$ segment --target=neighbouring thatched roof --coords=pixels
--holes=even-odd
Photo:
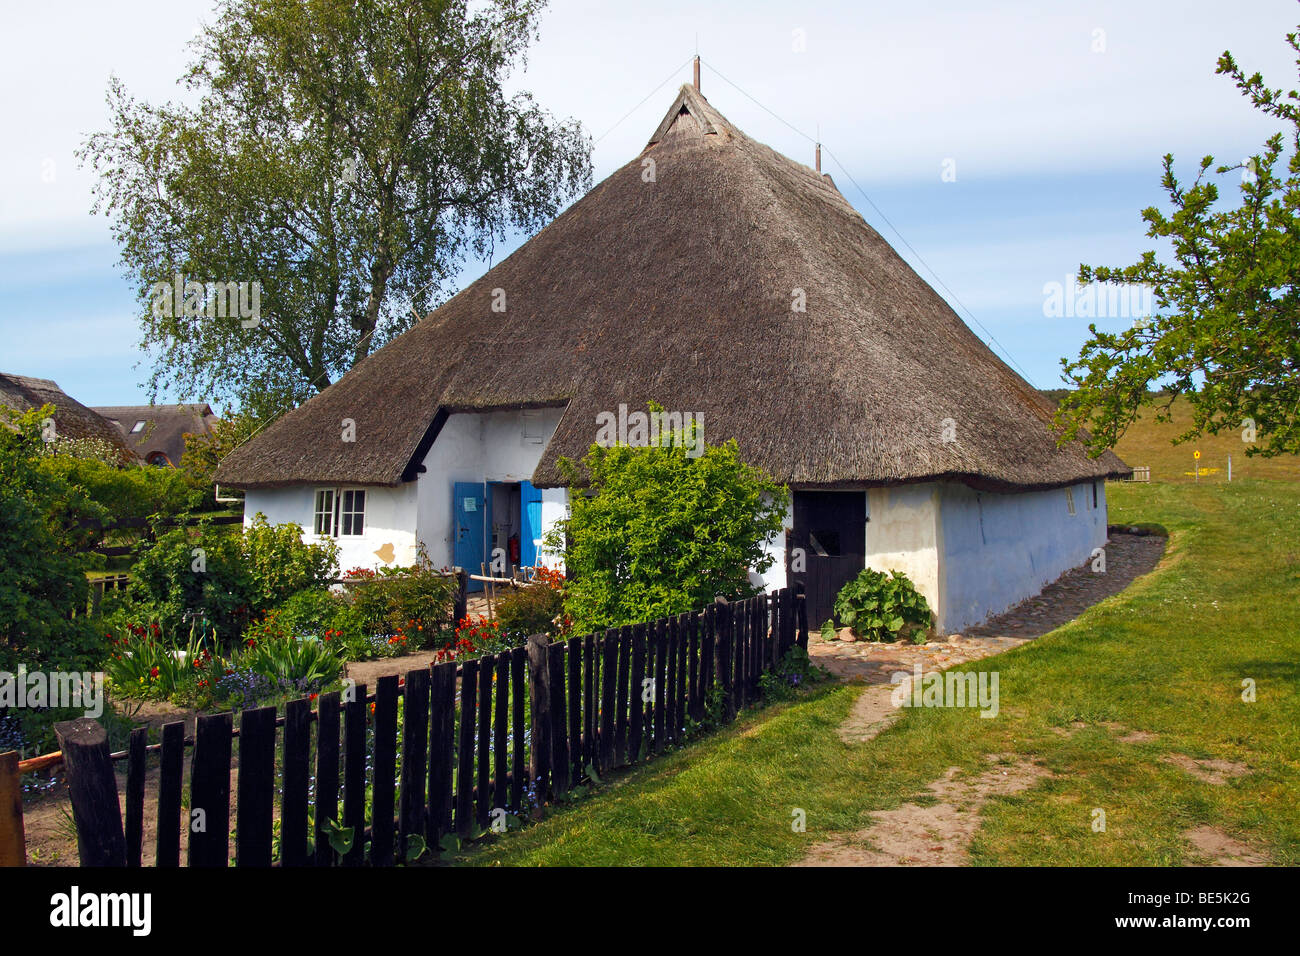
[[[185,434],[206,435],[219,420],[208,404],[204,403],[95,407],[94,411],[114,425],[143,460],[150,464],[159,463],[155,456],[164,455],[168,464],[178,467],[185,452]]]
[[[1048,426],[1053,408],[978,339],[934,290],[870,227],[826,178],[735,130],[693,87],[685,87],[642,154],[607,178],[504,261],[338,381],[230,455],[217,471],[220,483],[251,487],[327,481],[388,484],[411,479],[448,412],[560,404],[567,408],[532,480],[542,486],[559,484],[558,456],[581,457],[597,437],[597,414],[656,401],[666,409],[702,413],[708,442],[737,438],[743,458],[791,484],[828,486],[891,483],[950,477],[994,487],[1044,487],[1128,472],[1113,453],[1091,461],[1077,444],[1058,449]],[[340,441],[342,419],[355,421],[355,442]],[[806,292],[806,313],[791,310],[795,288]],[[491,311],[497,288],[505,292],[506,312]],[[944,419],[953,419],[956,441],[944,441]]]
[[[100,440],[116,451],[122,464],[138,462],[138,458],[112,425],[93,411],[62,391],[54,381],[0,372],[0,405],[20,411],[26,411],[49,404],[55,407],[53,418],[57,436],[73,440],[92,439]]]

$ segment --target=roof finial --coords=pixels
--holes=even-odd
[[[815,166],[816,172],[821,173],[821,154],[820,133],[820,127],[818,123],[817,128],[817,136],[815,154]]]
[[[698,53],[696,53],[693,63],[694,63],[694,74],[693,78],[694,82],[694,87],[697,92],[701,92],[700,75],[700,66],[701,62]]]

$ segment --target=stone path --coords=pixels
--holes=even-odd
[[[1032,640],[1072,620],[1093,605],[1124,590],[1136,578],[1151,571],[1161,558],[1167,541],[1164,537],[1113,532],[1106,547],[1106,573],[1093,573],[1088,564],[1065,573],[1040,593],[981,625],[922,645],[834,641],[822,642],[816,633],[810,634],[809,652],[814,661],[842,679],[863,681],[873,684],[888,684],[892,673],[911,670],[919,662],[926,673],[994,655]]]

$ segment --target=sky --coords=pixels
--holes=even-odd
[[[1257,151],[1278,124],[1260,115],[1214,67],[1225,48],[1274,87],[1294,88],[1297,64],[1283,37],[1300,23],[1300,5],[1292,0],[1243,0],[1230,8],[1201,0],[1104,2],[824,2],[814,5],[738,0],[658,0],[653,4],[555,0],[540,19],[541,37],[513,82],[557,116],[577,118],[596,141],[593,159],[597,183],[640,152],[701,54],[703,93],[736,127],[792,158],[812,164],[815,138],[823,142],[823,167],[853,206],[946,298],[974,331],[1039,388],[1060,387],[1060,357],[1077,355],[1091,321],[1116,329],[1132,320],[1045,315],[1045,286],[1070,283],[1080,264],[1127,265],[1150,247],[1140,210],[1163,203],[1160,161],[1168,151],[1189,178],[1202,155],[1234,163]],[[6,5],[0,44],[0,130],[0,361],[0,371],[50,378],[88,406],[145,403],[148,359],[138,348],[138,307],[104,216],[91,214],[93,176],[74,155],[90,134],[109,128],[105,93],[112,74],[137,98],[156,103],[188,96],[177,83],[191,57],[186,45],[214,15],[209,0],[50,2]],[[485,271],[487,263],[471,262],[461,271],[464,285]]]

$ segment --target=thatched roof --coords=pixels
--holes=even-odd
[[[449,412],[563,404],[567,408],[532,480],[543,487],[558,484],[557,457],[580,458],[597,437],[597,414],[656,401],[666,409],[702,413],[708,442],[736,438],[743,457],[788,484],[844,487],[953,477],[992,487],[1044,487],[1128,472],[1113,453],[1091,461],[1077,444],[1058,449],[1048,426],[1053,408],[976,337],[938,294],[873,230],[824,176],[743,135],[691,88],[685,86],[643,153],[603,181],[504,261],[338,381],[230,455],[216,474],[222,484],[251,487],[308,482],[394,483],[411,479]],[[356,421],[355,443],[339,440],[345,417]],[[791,310],[796,287],[807,293],[806,313]],[[492,312],[494,289],[505,290],[506,312]],[[945,418],[954,421],[957,441],[943,441]],[[652,159],[654,182],[642,177]]]
[[[91,439],[102,441],[116,452],[121,463],[138,463],[138,458],[112,425],[93,411],[68,395],[52,380],[12,374],[0,373],[0,405],[23,412],[49,404],[54,406],[53,418],[57,436],[76,440]]]
[[[151,464],[156,463],[156,456],[161,454],[171,466],[179,466],[185,450],[185,434],[207,435],[218,420],[207,403],[154,405],[94,407],[94,411],[114,425],[142,459]]]

